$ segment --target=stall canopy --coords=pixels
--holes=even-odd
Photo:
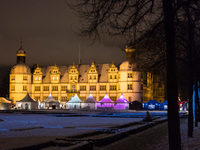
[[[114,102],[110,99],[108,95],[106,94],[102,100],[98,102],[100,103],[97,104],[98,109],[101,108],[106,108],[113,109],[114,105]]]
[[[97,104],[96,106],[97,102],[93,97],[91,93],[88,98],[81,104],[81,108],[84,109],[90,109],[88,110],[92,109],[90,110],[96,110],[97,108]]]
[[[27,95],[21,100],[16,102],[16,105],[18,109],[27,109],[25,110],[32,109],[38,109],[38,102],[37,102],[30,97],[29,93],[27,93]]]
[[[143,109],[152,110],[159,110],[159,103],[155,100],[151,100],[149,101],[145,103],[144,103],[143,107],[145,108]]]
[[[72,98],[66,103],[66,109],[80,109],[81,107],[81,102],[82,102],[78,96],[76,93],[74,97],[70,97]]]
[[[60,104],[58,100],[55,100],[51,94],[51,92],[48,97],[47,96],[47,100],[46,98],[43,103],[40,104],[45,106],[42,106],[42,108],[45,107],[43,108],[50,109],[48,108],[52,109],[56,109],[60,108]]]
[[[168,108],[168,100],[166,100],[162,103],[160,103],[160,110],[167,110]]]
[[[122,110],[129,109],[129,105],[128,100],[127,101],[123,95],[122,93],[120,97],[119,98],[119,99],[116,100],[114,107],[115,110]]]

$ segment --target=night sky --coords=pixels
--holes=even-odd
[[[108,38],[101,41],[97,41],[93,45],[90,38],[82,37],[78,36],[80,25],[79,19],[71,9],[67,5],[65,0],[0,0],[0,50],[1,54],[0,65],[14,65],[16,62],[16,51],[18,50],[20,38],[24,39],[23,40],[23,47],[27,53],[27,64],[31,65],[36,63],[40,65],[52,65],[56,64],[61,65],[66,65],[70,64],[74,61],[78,64],[78,48],[80,44],[81,56],[81,60],[83,64],[90,64],[94,59],[96,63],[110,63],[113,61],[117,64],[121,62],[124,58],[124,55],[121,49],[118,47],[122,44],[111,38]]]

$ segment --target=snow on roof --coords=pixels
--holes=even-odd
[[[109,98],[110,97],[106,94],[102,100],[98,102],[103,103],[112,103],[113,101]]]
[[[123,95],[122,93],[120,97],[120,98],[116,100],[116,103],[128,103],[128,99],[127,101]]]
[[[21,100],[16,102],[37,102],[31,98],[28,92],[27,95]]]
[[[91,93],[88,98],[83,102],[86,103],[96,103],[97,102],[93,97]]]
[[[75,96],[70,99],[67,103],[81,103],[82,102],[78,96],[77,95],[76,93]]]

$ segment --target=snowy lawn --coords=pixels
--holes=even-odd
[[[143,119],[141,118],[125,118],[93,117],[56,117],[56,115],[46,114],[18,114],[12,113],[14,114],[0,114],[0,118],[4,120],[5,121],[0,122],[0,138],[13,137],[17,137],[48,136],[69,136],[87,132],[91,132],[93,130],[97,130],[102,129],[113,126],[120,125],[132,122],[140,121]]]

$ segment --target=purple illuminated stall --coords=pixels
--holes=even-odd
[[[117,110],[124,110],[129,109],[129,103],[125,98],[122,93],[119,99],[117,99],[116,103],[115,101],[114,109]]]
[[[102,100],[98,102],[97,107],[97,109],[113,109],[114,107],[114,102],[110,99],[108,95],[106,94]]]

